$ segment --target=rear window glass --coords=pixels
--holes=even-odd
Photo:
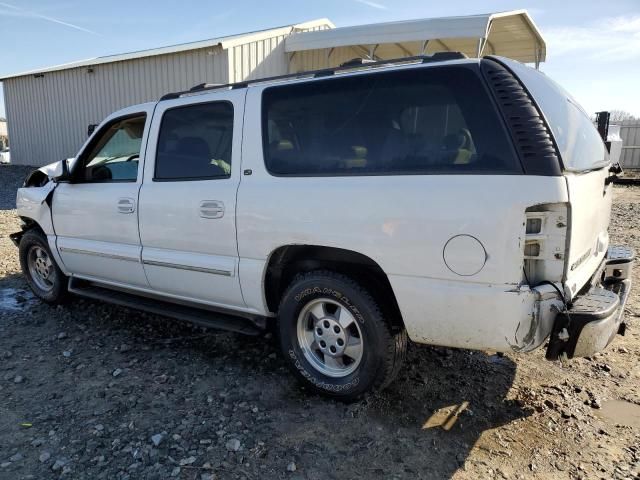
[[[582,171],[601,167],[609,163],[609,158],[603,140],[588,115],[578,103],[560,86],[541,72],[515,61],[504,62],[514,71],[525,85],[542,111],[552,132],[560,153],[564,168],[571,171]]]
[[[233,108],[230,102],[213,102],[173,108],[164,113],[158,138],[155,173],[154,180],[193,180],[213,178],[228,178],[231,173],[233,126]]]
[[[356,175],[442,173],[518,173],[522,171],[491,101],[476,73],[465,67],[441,67],[437,68],[420,68],[353,76],[267,88],[263,95],[263,129],[265,163],[269,171],[277,175]]]

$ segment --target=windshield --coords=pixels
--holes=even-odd
[[[603,167],[609,163],[609,156],[601,137],[588,115],[569,93],[541,72],[518,62],[501,59],[514,71],[527,88],[542,111],[552,132],[561,155],[565,170],[574,171],[590,170]]]

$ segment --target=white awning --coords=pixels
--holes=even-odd
[[[350,49],[375,59],[385,59],[431,53],[438,51],[460,51],[470,57],[479,57],[483,55],[498,55],[508,57],[522,62],[538,64],[546,59],[546,44],[540,32],[525,9],[505,12],[477,15],[411,20],[339,28],[293,34],[285,39],[285,51],[290,53],[314,50],[327,50],[329,55],[336,49]]]

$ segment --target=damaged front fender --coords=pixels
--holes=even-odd
[[[31,222],[35,222],[43,231],[47,235],[54,235],[51,213],[51,200],[58,181],[68,178],[69,166],[75,159],[71,158],[49,164],[34,170],[26,177],[22,187],[17,192],[16,203],[18,215],[24,220],[27,227]],[[16,233],[14,235],[19,243],[20,234]]]
[[[76,158],[69,158],[46,165],[30,172],[27,176],[23,184],[23,187],[41,187],[50,182],[55,182],[55,180],[67,175],[75,159]]]
[[[56,183],[50,181],[44,185],[37,187],[23,187],[18,190],[16,199],[17,213],[24,221],[27,226],[32,222],[36,222],[46,235],[54,235],[49,199],[56,187]]]

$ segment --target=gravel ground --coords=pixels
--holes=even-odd
[[[531,354],[498,356],[489,353],[414,346],[397,381],[386,392],[347,406],[301,391],[285,368],[270,334],[256,338],[205,330],[172,320],[110,305],[76,299],[68,306],[51,308],[32,298],[19,272],[16,250],[6,236],[19,228],[14,208],[15,191],[29,169],[0,166],[0,479],[240,479],[452,478],[631,479],[640,476],[639,303],[637,282],[625,315],[630,329],[601,354],[563,364],[546,362],[542,349]],[[640,252],[640,187],[617,187],[611,231],[615,242],[631,244]]]

